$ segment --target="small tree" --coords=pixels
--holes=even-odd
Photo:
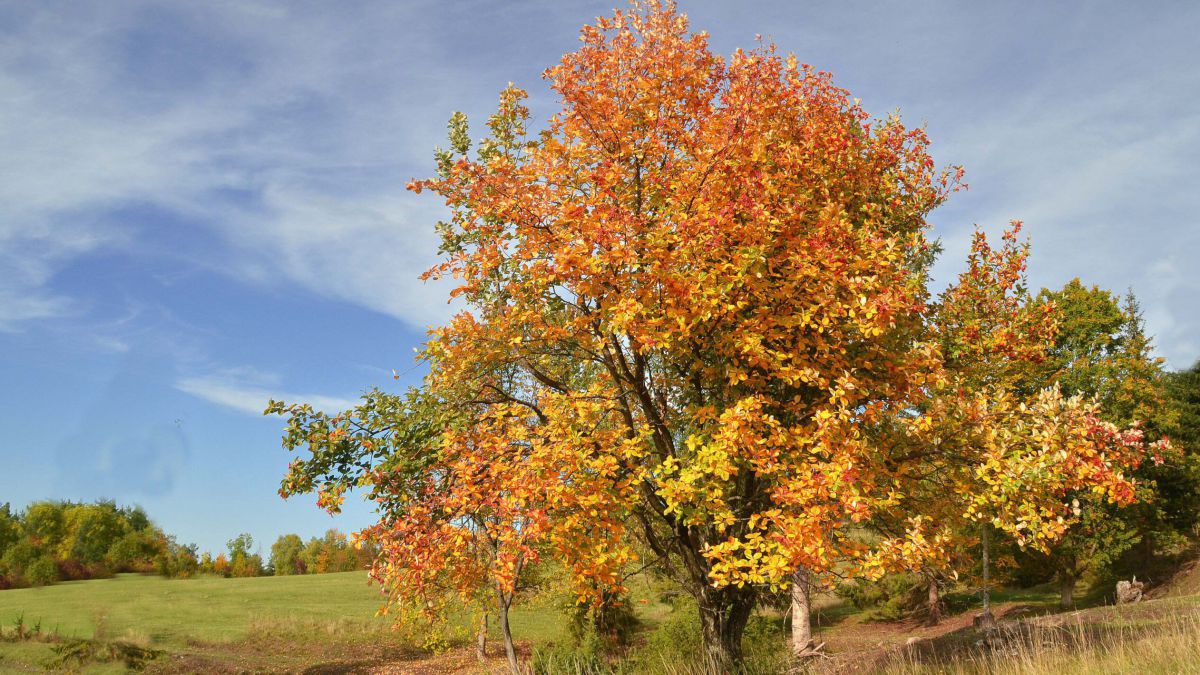
[[[509,443],[500,432],[522,423],[521,417],[503,414],[503,408],[484,407],[483,419],[469,421],[462,411],[434,404],[428,397],[413,391],[406,399],[373,391],[359,407],[333,418],[303,405],[291,406],[273,402],[268,411],[290,415],[285,444],[292,448],[305,443],[313,453],[310,459],[293,461],[280,493],[286,496],[315,489],[321,494],[317,502],[333,512],[340,508],[346,491],[355,485],[368,485],[382,515],[380,523],[359,535],[381,552],[371,574],[389,590],[389,605],[403,610],[415,607],[431,618],[438,616],[453,593],[469,603],[484,602],[497,613],[511,670],[519,670],[508,615],[517,594],[523,568],[536,559],[544,534],[545,513],[536,506],[544,503],[543,485],[530,477],[548,467],[538,461],[527,442]],[[324,542],[313,539],[306,550],[318,572],[326,570],[339,547],[351,565],[355,562],[341,534],[331,531]],[[439,447],[443,436],[456,441]],[[361,467],[348,472],[342,467]]]
[[[306,566],[301,557],[304,547],[304,543],[298,535],[294,534],[281,535],[271,547],[270,566],[276,576],[302,574],[306,573]]]
[[[228,565],[228,575],[236,577],[249,577],[260,576],[263,571],[261,555],[250,553],[254,543],[253,537],[247,533],[243,533],[227,542],[229,554]]]
[[[1019,241],[1020,222],[1004,232],[999,248],[992,247],[982,233],[975,234],[965,273],[939,298],[932,324],[944,356],[945,380],[937,387],[909,429],[915,452],[924,459],[916,465],[907,508],[931,515],[933,522],[943,524],[941,554],[957,552],[961,562],[964,542],[980,541],[983,577],[985,625],[991,621],[988,596],[990,541],[995,531],[1007,534],[1020,546],[1044,550],[1060,538],[1080,513],[1075,495],[1086,491],[1099,504],[1127,504],[1136,497],[1130,473],[1149,453],[1137,428],[1122,431],[1102,418],[1100,405],[1079,395],[1065,397],[1052,378],[1059,315],[1051,298],[1030,296],[1024,281],[1029,245]],[[947,571],[950,558],[929,564],[932,606],[937,570]]]

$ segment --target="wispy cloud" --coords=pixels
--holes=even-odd
[[[185,216],[196,226],[211,229],[226,246],[184,251],[196,263],[252,283],[297,283],[310,291],[375,309],[421,327],[445,317],[444,296],[415,279],[434,259],[433,210],[416,211],[403,184],[423,166],[452,104],[447,89],[470,84],[471,78],[439,70],[442,50],[421,28],[421,3],[381,3],[364,12],[251,3],[167,6],[137,2],[86,6],[31,5],[9,9],[0,54],[0,176],[0,262],[12,269],[21,261],[37,261],[34,269],[0,278],[0,328],[12,330],[25,321],[61,315],[72,308],[71,299],[52,289],[55,272],[103,246],[131,242],[140,228],[158,225],[110,216],[129,204],[148,203]]]
[[[119,3],[28,3],[3,9],[0,62],[0,267],[21,270],[0,277],[0,331],[82,310],[54,279],[83,256],[130,245],[142,228],[163,226],[118,215],[130,204],[152,204],[205,231],[215,243],[180,252],[194,265],[251,284],[293,289],[366,307],[420,327],[446,318],[445,289],[417,281],[436,251],[431,227],[441,207],[403,192],[406,179],[430,172],[429,150],[443,135],[447,113],[462,108],[478,121],[489,112],[497,89],[511,79],[532,87],[536,118],[548,113],[554,99],[536,81],[539,70],[572,45],[578,24],[622,2],[366,2],[351,13],[336,5],[245,2],[167,4],[135,1]],[[938,219],[947,244],[943,278],[954,276],[971,222],[997,228],[1010,218],[1024,218],[1035,241],[1034,283],[1053,284],[1077,275],[1120,291],[1131,285],[1143,295],[1152,329],[1174,364],[1196,356],[1183,335],[1200,333],[1199,302],[1178,299],[1200,281],[1195,267],[1167,277],[1149,272],[1154,263],[1196,246],[1200,191],[1190,189],[1192,157],[1200,153],[1199,77],[1192,38],[1200,26],[1200,8],[1184,3],[1154,9],[1114,1],[1076,8],[1004,2],[968,6],[947,1],[919,5],[757,2],[752,13],[724,2],[684,2],[697,28],[711,30],[718,50],[746,44],[759,31],[835,75],[877,114],[898,107],[910,123],[928,122],[939,159],[966,165],[973,191],[955,198]]]
[[[431,225],[439,216],[433,208],[422,208],[400,195],[376,194],[357,197],[332,194],[327,187],[316,187],[279,179],[263,187],[260,204],[270,217],[252,219],[240,214],[230,214],[225,231],[237,254],[234,272],[244,278],[266,284],[296,284],[312,292],[365,307],[401,319],[418,328],[441,322],[450,315],[445,284],[423,283],[417,277],[436,261],[437,242]]]
[[[228,371],[219,374],[181,378],[174,384],[178,390],[218,405],[252,415],[261,416],[270,400],[312,404],[314,408],[332,413],[346,410],[356,406],[357,400],[313,394],[302,394],[292,393],[251,381],[247,381],[247,377],[255,377],[244,372]]]

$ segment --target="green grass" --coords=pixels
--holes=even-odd
[[[43,668],[54,656],[50,642],[13,640],[18,620],[29,630],[39,623],[42,637],[96,639],[127,642],[204,661],[192,663],[196,670],[215,665],[233,670],[267,667],[299,668],[336,662],[344,664],[374,658],[380,661],[421,654],[420,639],[393,631],[391,618],[374,616],[383,603],[377,586],[369,585],[365,571],[333,574],[232,579],[214,577],[180,580],[125,574],[109,579],[62,583],[46,587],[0,591],[0,632],[8,638],[0,641],[0,671]],[[510,622],[518,638],[544,644],[565,640],[568,631],[562,613],[554,603],[535,598],[514,609]],[[451,622],[451,633],[465,639],[469,633],[466,615]],[[113,668],[106,664],[86,671],[109,672]],[[493,639],[499,639],[497,622],[492,621]]]
[[[27,626],[40,621],[43,631],[53,631],[65,636],[87,638],[100,637],[119,638],[129,632],[146,635],[153,645],[176,646],[191,640],[222,642],[245,638],[253,626],[262,622],[303,620],[316,621],[356,619],[386,627],[386,620],[372,618],[381,603],[377,588],[369,588],[365,572],[335,574],[231,579],[211,577],[183,580],[167,580],[157,577],[124,574],[111,579],[61,583],[52,586],[0,592],[0,624],[8,628],[22,615]]]
[[[365,572],[289,577],[171,580],[137,575],[0,592],[0,673],[37,671],[51,666],[64,637],[128,643],[168,653],[148,668],[157,672],[303,671],[314,666],[329,671],[346,671],[428,657],[421,644],[425,625],[414,625],[410,631],[393,632],[390,618],[374,617],[382,601],[377,588],[369,585]],[[837,638],[842,656],[869,655],[875,672],[1047,673],[1126,672],[1140,662],[1139,672],[1200,672],[1200,596],[1175,596],[1133,606],[1098,607],[1069,614],[1046,614],[1057,602],[1051,589],[995,592],[993,602],[1030,606],[1021,623],[1033,628],[998,651],[973,650],[976,634],[968,627],[924,642],[924,651],[906,648],[904,628],[863,624],[852,608],[834,598],[821,598],[820,639]],[[690,673],[686,651],[698,651],[695,618],[687,606],[673,610],[662,598],[662,584],[638,577],[631,581],[631,601],[641,623],[635,645],[618,667],[587,672]],[[538,649],[571,655],[562,589],[550,588],[541,596],[527,597],[513,611],[514,636]],[[778,611],[755,620],[757,628],[748,632],[747,652],[766,674],[781,668],[785,639]],[[465,643],[473,626],[465,612],[450,621],[451,635]],[[122,672],[121,663],[88,663],[79,670],[88,673]],[[40,639],[15,640],[18,618],[27,633],[39,625]],[[499,649],[497,626],[493,619],[493,652]],[[473,663],[468,653],[460,652],[468,667]],[[569,665],[563,672],[585,672]]]

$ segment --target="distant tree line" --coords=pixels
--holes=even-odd
[[[306,544],[297,534],[282,535],[271,548],[270,558],[266,562],[256,550],[253,537],[245,532],[228,541],[226,552],[200,554],[195,544],[182,544],[154,524],[141,507],[121,507],[109,499],[88,503],[49,500],[34,502],[22,511],[14,511],[9,504],[0,504],[0,590],[17,587],[42,586],[64,581],[109,577],[119,573],[157,574],[170,578],[187,578],[203,574],[225,577],[247,577],[352,571],[369,568],[377,550],[370,546],[355,547],[344,534],[331,528],[320,538],[312,537]]]
[[[14,513],[9,504],[0,505],[0,588],[47,585],[62,580],[75,580],[109,576],[122,572],[160,573],[169,576],[191,576],[197,569],[196,546],[180,544],[153,524],[141,507],[118,507],[115,502],[102,500],[94,503],[78,503],[67,501],[41,501],[30,504],[24,511]]]
[[[343,572],[369,569],[378,551],[373,545],[351,543],[346,534],[330,528],[321,538],[313,537],[306,543],[298,534],[286,534],[279,537],[271,547],[270,556],[265,562],[260,554],[252,552],[255,542],[250,534],[243,533],[227,542],[227,553],[221,553],[214,557],[208,553],[201,555],[198,568],[200,573],[228,577],[276,576]]]
[[[271,547],[270,568],[274,575],[315,574],[369,569],[378,552],[377,547],[367,542],[360,542],[358,546],[350,542],[346,535],[335,529],[329,529],[322,538],[313,537],[305,544],[297,534],[282,535]]]

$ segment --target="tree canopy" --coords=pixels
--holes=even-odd
[[[426,278],[452,278],[465,308],[432,333],[423,354],[431,372],[406,398],[373,391],[358,407],[337,416],[273,401],[267,412],[289,415],[285,445],[312,453],[292,463],[281,494],[318,490],[322,506],[336,510],[347,488],[364,486],[381,506],[381,521],[362,535],[382,546],[374,572],[396,602],[436,608],[452,589],[466,599],[491,591],[504,620],[525,566],[551,556],[568,569],[582,600],[597,601],[620,585],[640,549],[697,600],[709,665],[720,670],[740,658],[740,636],[761,593],[788,585],[795,570],[869,576],[939,558],[963,521],[988,521],[1037,546],[1058,537],[1072,518],[1065,491],[1085,488],[1121,502],[1133,496],[1125,470],[1141,461],[1142,436],[1099,420],[1093,405],[1055,390],[1022,388],[1020,374],[1043,363],[1055,330],[1051,305],[1031,299],[1024,288],[1025,251],[1013,229],[995,251],[980,234],[964,278],[935,302],[927,286],[936,247],[928,238],[927,215],[958,187],[962,170],[936,168],[924,130],[906,128],[896,115],[875,121],[829,76],[766,44],[722,59],[670,4],[646,1],[582,29],[582,46],[544,74],[562,105],[537,134],[530,131],[525,91],[509,85],[484,139],[472,148],[465,115],[451,116],[448,149],[437,151],[437,176],[409,186],[443,197],[451,215],[441,224],[443,259]]]

